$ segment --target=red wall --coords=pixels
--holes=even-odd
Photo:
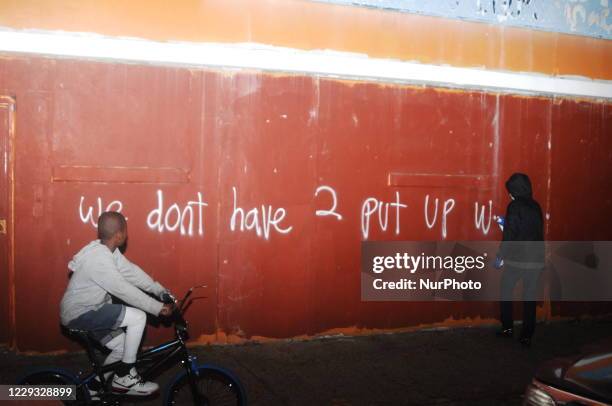
[[[5,160],[9,157],[10,145],[10,141],[12,138],[12,116],[14,113],[11,108],[10,99],[0,96],[0,219],[4,223],[0,225],[0,317],[0,343],[4,343],[9,341],[9,297],[10,292],[8,288],[9,284],[10,244],[10,233],[7,231],[10,225],[6,223],[10,210],[10,178],[11,174],[9,165],[4,165]]]
[[[209,286],[188,313],[193,335],[200,340],[311,335],[337,328],[393,328],[473,317],[491,318],[497,315],[496,303],[361,303],[359,277],[362,203],[369,197],[392,203],[400,193],[400,234],[396,235],[395,208],[390,208],[387,232],[380,229],[377,216],[372,218],[368,240],[425,240],[442,238],[440,219],[430,230],[424,220],[424,197],[430,195],[430,214],[435,200],[455,199],[455,205],[447,220],[447,239],[500,239],[494,224],[486,235],[474,225],[474,203],[493,201],[493,214],[503,214],[508,199],[502,183],[514,171],[524,171],[532,177],[536,196],[551,219],[547,222],[547,239],[611,239],[609,212],[612,207],[611,142],[612,104],[379,84],[246,72],[230,72],[25,57],[6,57],[0,60],[0,93],[17,96],[15,233],[16,337],[19,350],[50,350],[69,347],[69,342],[59,334],[59,302],[67,281],[67,263],[73,254],[96,235],[93,225],[82,222],[79,210],[93,206],[97,218],[97,197],[106,205],[120,199],[129,224],[128,256],[175,293],[202,282]],[[175,202],[182,208],[200,192],[207,206],[203,208],[203,235],[198,235],[199,215],[194,205],[194,236],[148,228],[147,215],[157,207],[157,191],[162,190],[165,209]],[[230,231],[235,186],[238,205],[246,210],[272,206],[272,218],[286,214],[277,227],[292,229],[282,234],[271,225],[268,238],[253,231]],[[341,218],[316,216],[315,211],[330,208],[331,193],[314,191],[323,184],[335,189]],[[169,330],[149,329],[150,343],[170,334]],[[573,310],[555,307],[554,315]]]

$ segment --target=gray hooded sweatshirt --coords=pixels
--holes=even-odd
[[[131,262],[117,249],[113,252],[98,240],[94,240],[79,251],[69,263],[68,267],[73,273],[60,304],[61,324],[66,325],[72,320],[89,311],[98,309],[107,303],[112,303],[111,294],[129,305],[140,309],[153,315],[158,315],[163,304],[147,295],[143,291],[151,293],[159,297],[166,289],[160,284],[156,282],[139,267]]]

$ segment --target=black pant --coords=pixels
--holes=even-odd
[[[505,265],[501,281],[501,297],[500,308],[502,328],[507,329],[513,328],[513,292],[514,288],[519,281],[523,280],[523,326],[521,332],[521,338],[531,338],[535,330],[536,314],[536,298],[539,276],[542,269],[523,269]]]

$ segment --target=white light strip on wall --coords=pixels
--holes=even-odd
[[[250,43],[244,44],[161,42],[130,38],[108,37],[98,35],[60,32],[19,31],[0,28],[0,52],[30,53],[56,56],[163,65],[182,65],[227,68],[242,68],[323,76],[371,81],[428,84],[435,86],[480,89],[512,93],[519,93],[612,99],[612,81],[595,80],[579,77],[563,77],[526,73],[495,71],[478,68],[468,68],[425,64],[388,59],[373,58],[360,54],[331,51],[309,51]]]

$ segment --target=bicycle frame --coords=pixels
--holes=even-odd
[[[159,367],[179,353],[183,352],[183,361],[190,361],[186,367],[191,368],[191,357],[182,339],[177,339],[170,341],[149,349],[139,354],[136,361],[137,366],[154,363],[145,369],[139,369],[141,376],[145,379],[150,378]],[[106,365],[99,365],[97,361],[92,361],[94,370],[80,381],[85,385],[97,376],[105,387],[106,381],[104,377],[105,373],[114,371],[121,361]],[[92,348],[88,348],[88,352],[91,351],[89,358],[92,360],[96,359]]]
[[[172,315],[176,338],[152,348],[138,354],[136,362],[136,366],[142,366],[146,364],[152,364],[144,369],[140,368],[140,373],[144,380],[151,378],[156,370],[169,360],[179,355],[188,375],[191,389],[195,401],[199,402],[200,398],[193,375],[197,370],[197,361],[196,357],[190,355],[185,343],[188,338],[187,323],[182,315],[187,303],[187,300],[195,289],[207,286],[206,285],[191,287],[182,300],[178,301],[172,297],[172,299],[177,306]],[[96,377],[98,377],[102,385],[104,393],[106,393],[107,381],[104,376],[105,373],[114,371],[121,361],[106,365],[100,365],[94,351],[93,345],[89,339],[86,343],[87,353],[94,371],[80,380],[78,387],[86,385]],[[115,396],[123,396],[114,394],[107,392]]]

